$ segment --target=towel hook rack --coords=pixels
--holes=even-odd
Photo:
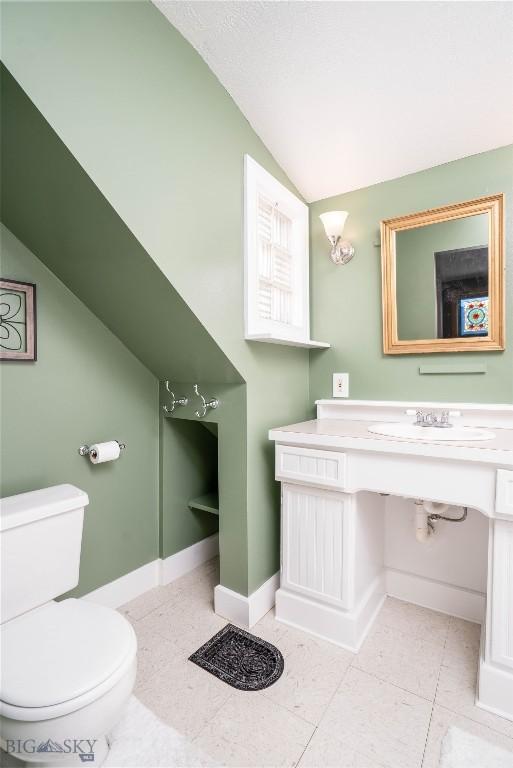
[[[163,408],[164,412],[168,414],[173,412],[177,406],[186,406],[188,403],[188,398],[184,396],[176,398],[174,392],[170,388],[170,384],[169,380],[165,380],[165,387],[167,391],[171,397],[171,403],[169,406],[164,404]]]
[[[219,405],[219,400],[216,398],[209,398],[208,400],[200,393],[198,384],[194,384],[194,391],[197,396],[202,399],[202,403],[199,410],[196,411],[195,414],[198,418],[203,418],[206,414],[208,409],[216,409]]]

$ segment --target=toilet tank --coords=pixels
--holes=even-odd
[[[70,484],[65,484],[0,499],[0,539],[1,573],[0,617],[2,623],[49,601],[78,585],[84,509],[89,500],[87,494]]]

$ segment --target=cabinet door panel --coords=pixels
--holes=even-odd
[[[352,607],[353,593],[352,581],[354,549],[354,519],[353,498],[344,494],[321,490],[300,485],[284,484],[282,491],[282,587],[345,608]]]

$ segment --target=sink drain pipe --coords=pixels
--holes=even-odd
[[[435,533],[434,521],[439,520],[444,520],[450,522],[462,522],[467,518],[468,508],[463,506],[463,512],[461,516],[457,518],[446,516],[444,513],[449,509],[449,505],[435,502],[420,500],[415,500],[415,528],[416,538],[420,543],[424,543],[428,541],[430,536]]]

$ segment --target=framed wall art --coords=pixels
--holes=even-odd
[[[35,284],[0,278],[0,361],[36,361],[36,288]]]

